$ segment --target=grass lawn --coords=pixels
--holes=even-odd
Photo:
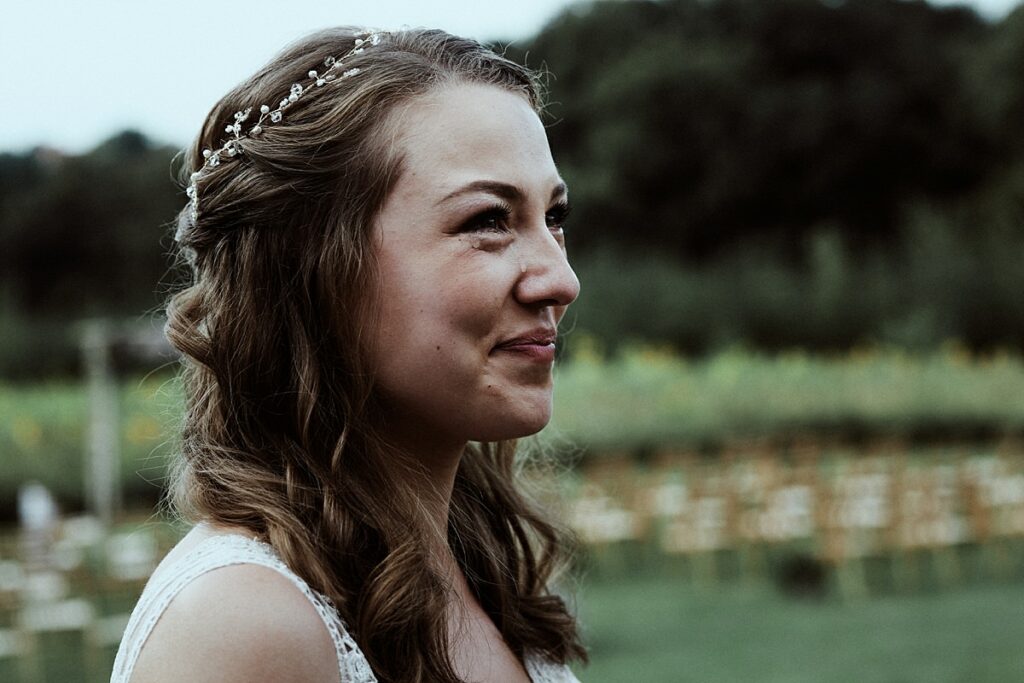
[[[592,660],[588,667],[574,667],[582,683],[642,682],[759,683],[1002,683],[1024,680],[1024,584],[962,587],[951,592],[872,598],[846,604],[830,599],[816,602],[784,598],[767,585],[722,584],[702,591],[684,579],[645,576],[631,579],[602,577],[584,581],[578,593],[578,606]],[[98,683],[108,680],[113,648],[85,658],[80,634],[47,635],[39,644],[41,657],[28,666],[11,659],[0,659],[0,681]]]
[[[673,682],[882,683],[1004,682],[1024,680],[1024,584],[961,588],[951,593],[875,598],[846,604],[833,600],[815,602],[786,599],[767,587],[722,586],[702,592],[682,580],[643,578],[584,582],[579,595],[579,608],[592,658],[590,666],[575,668],[582,683],[607,683],[624,681]]]

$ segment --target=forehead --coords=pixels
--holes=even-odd
[[[437,88],[413,100],[395,120],[396,141],[403,160],[403,172],[395,188],[396,193],[445,193],[465,183],[484,179],[508,182],[528,189],[541,186],[550,193],[549,185],[560,182],[542,123],[525,96],[491,85],[457,83]]]

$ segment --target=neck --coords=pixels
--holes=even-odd
[[[418,497],[425,523],[436,532],[430,535],[430,552],[437,563],[437,568],[446,574],[453,563],[447,539],[447,532],[451,501],[457,471],[467,443],[431,443],[424,440],[403,439],[395,443],[415,466],[406,476],[412,477],[411,486]]]
[[[448,543],[447,533],[451,501],[456,475],[468,442],[438,429],[437,425],[396,407],[396,402],[389,402],[383,413],[382,433],[386,434],[391,445],[399,450],[412,466],[396,468],[395,475],[405,478],[420,507],[420,516],[428,531],[425,542],[434,567],[443,576],[451,577],[457,566]]]

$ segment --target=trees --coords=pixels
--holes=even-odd
[[[680,259],[700,259],[754,239],[796,250],[821,224],[840,225],[846,238],[859,243],[894,244],[904,204],[913,197],[947,197],[967,194],[985,179],[1000,142],[970,102],[962,58],[982,45],[995,31],[966,8],[938,9],[921,2],[854,0],[832,6],[813,0],[717,0],[669,0],[659,3],[597,3],[554,20],[524,51],[532,64],[547,63],[557,75],[550,83],[551,142],[581,201],[585,233],[576,237],[583,248],[604,242],[667,248]]]
[[[0,238],[5,246],[0,261],[0,286],[6,306],[29,314],[60,315],[146,310],[156,305],[155,284],[168,267],[160,246],[162,234],[182,204],[168,172],[174,149],[155,147],[138,132],[123,132],[84,156],[70,157],[48,149],[38,149],[24,156],[5,155],[0,158],[0,186],[6,188],[0,199]]]
[[[133,318],[158,307],[169,263],[166,257],[167,226],[183,203],[168,170],[175,150],[155,146],[137,132],[123,132],[83,156],[68,156],[44,147],[23,155],[0,155],[0,281],[0,378],[69,373],[76,367],[78,351],[72,325],[82,318],[99,314]]]
[[[528,42],[506,48],[512,58],[549,69],[549,137],[576,207],[569,226],[569,248],[584,277],[578,325],[619,341],[629,336],[666,341],[696,352],[738,341],[775,349],[794,345],[831,348],[872,340],[915,346],[935,345],[952,336],[978,347],[1024,343],[1024,271],[1018,264],[1024,239],[1024,7],[994,24],[961,7],[934,7],[919,0],[639,0],[586,3],[569,9]],[[174,150],[155,146],[137,133],[125,132],[78,158],[43,149],[21,156],[0,154],[0,357],[22,347],[27,358],[39,345],[31,333],[11,342],[11,331],[100,312],[134,315],[158,307],[168,275],[169,223],[185,201],[169,173]],[[0,375],[13,365],[0,358]]]

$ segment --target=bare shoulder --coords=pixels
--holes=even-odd
[[[212,570],[194,580],[177,595],[160,618],[142,649],[131,679],[132,683],[161,683],[186,680],[198,683],[213,682],[308,681],[337,683],[339,674],[333,642],[322,620],[311,603],[288,578],[269,568],[251,564],[238,564]]]

